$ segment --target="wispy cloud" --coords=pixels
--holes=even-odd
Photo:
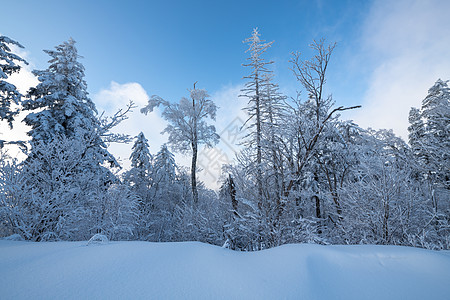
[[[397,1],[382,0],[374,2],[369,14],[363,26],[361,39],[362,43],[359,56],[363,57],[362,64],[367,63],[375,66],[370,78],[368,89],[364,96],[362,109],[350,115],[357,123],[364,127],[382,128],[393,129],[395,133],[405,138],[407,137],[408,117],[409,108],[413,106],[419,107],[428,90],[438,78],[450,79],[450,58],[448,51],[450,44],[450,37],[449,33],[450,23],[448,16],[450,1],[411,1],[403,0]]]

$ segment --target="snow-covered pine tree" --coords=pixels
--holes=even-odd
[[[420,162],[425,173],[424,176],[433,181],[433,185],[435,185],[439,188],[450,190],[450,93],[450,89],[446,81],[439,80],[429,89],[428,94],[422,102],[422,109],[411,108],[409,118],[410,125],[408,129],[409,131],[409,142]]]
[[[414,153],[417,157],[421,157],[421,159],[425,159],[425,153],[423,153],[424,149],[423,148],[423,141],[425,134],[425,130],[424,123],[421,117],[421,113],[419,109],[412,107],[410,110],[408,119],[410,124],[408,128],[409,136],[408,134],[409,139],[409,143]]]
[[[138,225],[137,232],[140,239],[147,228],[147,222],[145,222],[149,217],[150,211],[152,207],[152,200],[151,191],[153,167],[152,162],[153,158],[149,151],[148,141],[141,131],[136,138],[136,140],[132,148],[132,152],[130,156],[131,164],[131,168],[125,175],[125,181],[131,186],[131,190],[139,197],[139,218],[142,222]]]
[[[217,107],[212,100],[210,100],[207,91],[203,89],[196,89],[194,83],[194,88],[190,90],[190,99],[183,97],[179,103],[173,104],[157,96],[153,96],[148,102],[147,106],[141,109],[142,113],[146,114],[153,111],[154,108],[160,105],[164,106],[164,111],[162,115],[169,123],[163,132],[169,134],[169,143],[175,151],[179,151],[183,153],[192,152],[191,178],[191,182],[193,201],[194,205],[198,205],[198,194],[196,173],[198,149],[201,144],[208,146],[212,146],[218,143],[219,138],[213,125],[208,125],[207,119],[215,120]]]
[[[152,163],[153,158],[149,151],[148,141],[142,132],[140,132],[132,148],[132,152],[130,156],[131,164],[131,169],[127,175],[127,181],[133,184],[133,188],[143,199],[148,197],[144,196],[148,191],[151,185]]]
[[[45,70],[34,70],[33,74],[37,76],[40,83],[35,87],[30,89],[28,95],[28,99],[23,102],[24,110],[30,112],[25,119],[25,123],[33,128],[28,133],[32,138],[32,144],[34,140],[44,141],[52,138],[58,134],[63,135],[68,138],[87,139],[91,139],[91,133],[99,128],[99,122],[96,116],[97,112],[94,103],[88,98],[87,85],[84,79],[84,66],[77,60],[82,57],[78,55],[74,39],[69,40],[60,45],[56,46],[56,50],[43,50],[52,58],[49,60],[50,66]]]
[[[15,117],[18,113],[18,111],[11,110],[11,106],[13,103],[17,105],[20,101],[22,96],[17,89],[15,85],[7,82],[6,79],[14,73],[19,72],[22,67],[18,64],[21,62],[27,64],[26,60],[11,52],[11,46],[13,45],[23,49],[21,44],[5,36],[0,36],[0,120],[4,120],[8,122],[9,125],[12,129],[12,123]]]
[[[33,71],[40,83],[29,91],[27,100],[23,101],[24,110],[29,112],[24,121],[30,126],[31,148],[29,155],[24,164],[23,172],[25,172],[28,184],[33,187],[34,195],[47,209],[42,211],[41,219],[46,220],[40,227],[36,234],[36,239],[45,239],[49,236],[58,239],[82,238],[102,230],[106,211],[111,208],[101,201],[111,184],[119,182],[117,178],[104,164],[119,166],[113,156],[108,152],[106,144],[102,138],[112,126],[124,118],[122,114],[117,114],[109,122],[97,119],[97,112],[94,104],[88,96],[87,87],[84,77],[84,66],[78,61],[79,57],[74,41],[71,39],[52,50],[44,51],[51,56],[49,67],[45,70]],[[76,224],[78,234],[65,234],[71,230],[63,230],[60,221],[67,218],[66,211],[84,213],[83,222]]]
[[[107,147],[102,138],[104,131],[103,125],[97,117],[97,111],[93,102],[88,96],[87,85],[84,79],[84,66],[77,60],[82,57],[78,55],[74,39],[70,40],[55,47],[57,50],[43,50],[51,57],[49,61],[50,65],[46,70],[37,70],[33,71],[40,82],[36,87],[30,89],[27,100],[23,101],[24,110],[29,112],[24,121],[32,128],[28,134],[32,137],[30,142],[32,147],[30,157],[33,157],[33,145],[35,141],[49,141],[59,135],[71,139],[82,140],[87,146],[82,158],[94,160],[94,169],[107,161],[111,165],[119,166],[114,157],[107,151]]]
[[[178,168],[175,162],[174,156],[169,150],[166,144],[163,144],[153,160],[152,183],[150,191],[153,202],[153,207],[148,218],[148,234],[145,238],[152,241],[171,241],[175,235],[175,216],[176,208],[183,202],[182,189],[178,182],[177,172]]]
[[[157,186],[157,189],[164,188],[169,188],[175,182],[176,178],[176,173],[177,167],[175,161],[174,155],[170,152],[166,144],[163,144],[160,149],[156,155],[154,160],[153,171],[153,176],[154,186]]]
[[[417,168],[423,182],[427,184],[429,188],[429,197],[431,200],[434,218],[434,223],[440,235],[448,237],[450,234],[450,203],[448,200],[450,196],[450,89],[448,86],[448,81],[438,79],[434,85],[429,89],[428,94],[422,102],[421,109],[411,108],[409,116],[409,142],[416,156],[418,164]]]
[[[421,115],[425,129],[423,143],[426,149],[425,157],[429,165],[431,164],[434,169],[432,172],[436,172],[437,185],[450,190],[450,89],[448,86],[448,81],[439,80],[429,89],[428,94],[422,102]]]

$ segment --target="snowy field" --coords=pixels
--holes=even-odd
[[[286,245],[273,249],[250,253],[238,252],[196,242],[174,243],[114,242],[87,246],[87,242],[56,242],[38,243],[2,240],[0,244],[0,299],[7,299],[450,299],[450,253],[395,246],[346,246]]]

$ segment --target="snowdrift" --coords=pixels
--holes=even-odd
[[[87,246],[87,242],[71,242],[37,243],[2,240],[0,244],[0,299],[201,299],[450,299],[450,253],[395,246],[345,246],[287,245],[273,249],[252,253],[236,252],[218,247],[195,242],[175,243],[113,242]]]

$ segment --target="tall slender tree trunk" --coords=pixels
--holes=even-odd
[[[263,201],[263,194],[262,171],[261,167],[262,165],[262,158],[261,135],[261,108],[259,88],[259,80],[256,74],[255,83],[255,95],[256,117],[256,137],[257,159],[256,161],[257,165],[257,173],[256,177],[257,185],[257,193],[258,207],[260,216],[259,221],[259,239],[258,248],[262,250],[263,236],[263,231],[264,215],[263,206],[264,208]]]
[[[194,114],[193,125],[193,140],[191,145],[192,145],[193,154],[192,158],[191,175],[191,181],[192,189],[193,201],[195,207],[198,203],[198,194],[196,178],[196,167],[197,163],[198,147],[197,123],[197,117],[195,108],[195,100],[196,99],[192,98],[192,102]],[[195,82],[194,84],[194,90],[195,88]]]

